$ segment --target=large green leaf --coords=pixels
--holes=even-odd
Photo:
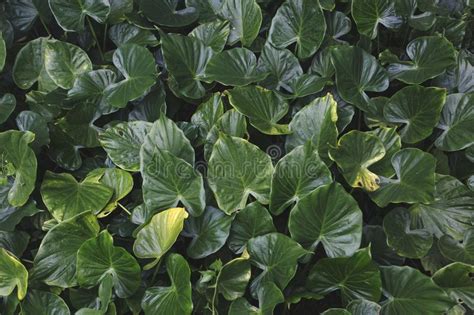
[[[140,162],[139,153],[146,136],[152,127],[152,123],[141,121],[132,121],[128,122],[119,123],[103,132],[99,136],[99,140],[102,146],[108,154],[113,163],[125,170],[132,171],[140,171]]]
[[[250,256],[250,260],[253,265],[262,270],[260,274],[252,281],[251,286],[252,292],[256,295],[266,282],[273,282],[282,291],[294,276],[297,269],[297,262],[299,258],[308,253],[296,242],[287,236],[279,233],[270,233],[265,235],[253,238],[248,241],[247,249]]]
[[[288,125],[278,123],[287,113],[289,108],[288,104],[284,99],[274,92],[261,87],[252,85],[253,86],[241,87],[237,87],[227,91],[230,104],[238,111],[249,118],[251,125],[263,133],[270,135],[277,135],[289,133]]]
[[[289,49],[278,49],[267,43],[262,50],[259,62],[261,67],[266,69],[269,73],[268,77],[263,81],[260,84],[266,88],[278,90],[282,88],[286,90],[290,89],[290,84],[303,75],[303,70],[299,63],[299,62],[295,55]]]
[[[133,256],[125,248],[113,246],[113,238],[105,229],[96,237],[88,240],[82,244],[77,253],[77,281],[81,287],[93,287],[98,285],[107,275],[111,275],[115,292],[119,297],[124,298],[133,294],[138,288],[141,282],[140,271],[140,267]]]
[[[274,310],[276,305],[284,302],[285,300],[283,294],[276,284],[270,282],[262,284],[257,293],[259,304],[258,308],[252,305],[244,298],[238,299],[231,304],[229,310],[228,315],[270,315],[274,314]]]
[[[192,290],[190,278],[191,278],[191,271],[187,262],[180,254],[172,254],[167,258],[166,265],[171,284],[169,287],[149,287],[146,291],[141,304],[143,309],[146,314],[159,314],[182,315],[188,315],[192,313],[193,307],[193,303],[191,298]]]
[[[17,288],[17,296],[20,301],[25,297],[27,291],[28,283],[28,272],[21,262],[12,254],[5,249],[0,247],[0,296],[8,296],[13,293],[16,286]]]
[[[0,124],[4,123],[7,120],[14,110],[16,106],[16,100],[14,95],[9,93],[5,93],[0,99]]]
[[[205,79],[211,82],[216,81],[224,85],[237,86],[244,86],[254,82],[263,80],[268,74],[265,69],[258,64],[256,56],[251,50],[244,48],[233,48],[216,54],[210,59],[205,70]]]
[[[146,207],[150,210],[163,210],[172,207],[176,207],[180,201],[193,216],[198,216],[204,211],[205,203],[203,180],[202,176],[191,164],[166,149],[172,148],[178,143],[168,142],[165,135],[163,142],[157,142],[152,132],[146,137],[140,152],[140,169],[143,179],[142,190]],[[187,157],[187,159],[194,159],[193,151],[190,147],[192,155]],[[183,143],[185,148],[190,144]],[[176,147],[181,150],[181,146],[177,145]],[[161,144],[165,148],[160,148]]]
[[[53,293],[45,291],[34,290],[30,290],[26,296],[25,300],[21,304],[22,315],[35,314],[60,315],[69,315],[70,313],[69,308],[63,299],[59,296]]]
[[[433,235],[439,238],[446,234],[458,239],[462,239],[464,234],[472,225],[472,219],[474,212],[474,193],[460,181],[453,177],[444,175],[436,175],[436,179],[434,196],[434,200],[413,205],[410,209],[410,213],[413,222],[417,222],[417,225],[429,230]]]
[[[444,72],[449,67],[453,65],[456,61],[455,54],[455,50],[452,45],[445,37],[437,36],[426,36],[416,38],[409,43],[406,48],[406,54],[412,61],[397,61],[389,65],[387,69],[391,76],[396,79],[409,84],[420,84],[427,80],[438,76]]]
[[[381,314],[385,315],[400,314],[411,314],[415,315],[430,314],[440,314],[445,312],[455,304],[442,289],[435,284],[432,279],[426,276],[416,269],[406,266],[403,267],[393,266],[388,267],[380,267],[382,276],[383,294],[388,298],[380,304],[382,304]]]
[[[149,50],[136,44],[125,44],[117,49],[113,55],[113,63],[123,76],[124,80],[118,82],[110,85],[105,89],[104,93],[107,101],[111,106],[120,108],[125,107],[128,102],[141,97],[155,84],[157,74],[154,57]]]
[[[347,182],[353,187],[358,187],[363,188],[368,191],[376,191],[379,187],[379,177],[368,169],[372,165],[381,160],[385,154],[385,148],[381,140],[376,136],[369,133],[365,133],[360,131],[354,130],[342,136],[339,140],[336,147],[331,148],[329,151],[330,158],[335,161]]]
[[[436,147],[444,151],[456,151],[464,149],[474,144],[474,93],[466,94],[455,93],[447,96],[439,124],[436,126],[443,131],[442,132],[435,142]]]
[[[415,85],[406,87],[400,90],[391,97],[390,100],[383,109],[384,117],[388,122],[404,125],[400,131],[402,141],[408,143],[416,143],[428,137],[432,132],[439,120],[441,111],[446,99],[446,90],[438,88],[432,87],[427,88]]]
[[[0,133],[0,185],[3,186],[8,181],[12,182],[11,186],[8,192],[8,201],[11,206],[18,207],[24,205],[33,191],[35,187],[37,168],[37,160],[34,152],[28,145],[34,141],[34,134],[30,132],[23,132],[14,130],[11,130]]]
[[[34,267],[32,277],[43,281],[48,285],[61,287],[65,288],[77,285],[76,276],[77,251],[85,241],[96,236],[99,231],[99,226],[96,217],[86,211],[72,218],[59,223],[50,230],[43,239],[34,260]]]
[[[209,160],[208,179],[210,187],[214,193],[218,205],[225,213],[230,214],[245,207],[249,195],[251,195],[263,204],[268,204],[273,166],[270,157],[256,146],[243,139],[234,137],[221,133],[213,148],[211,156]]]
[[[314,251],[321,242],[328,257],[348,256],[352,255],[360,246],[362,230],[362,213],[359,208],[356,201],[347,193],[341,185],[336,183],[326,185],[321,186],[314,191],[302,198],[292,210],[290,214],[288,225],[292,238],[301,243],[304,247]]]
[[[381,283],[380,272],[376,264],[371,260],[370,247],[367,248],[359,250],[349,257],[326,258],[320,259],[310,271],[305,285],[307,289],[317,294],[325,295],[336,290],[341,290],[341,296],[344,304],[356,299],[365,299],[373,301],[379,301],[381,294]]]
[[[338,119],[337,110],[337,104],[332,95],[329,94],[324,97],[316,98],[312,102],[301,109],[293,118],[288,127],[292,133],[287,136],[285,146],[287,151],[290,151],[296,147],[304,144],[310,139],[318,152],[322,160],[329,165],[331,161],[328,156],[328,151],[330,146],[336,146],[338,131],[336,123]]]
[[[262,12],[256,0],[224,0],[219,14],[225,19],[229,21],[231,26],[231,30],[228,39],[228,44],[233,45],[240,41],[243,46],[250,46],[257,36],[260,30],[260,27],[262,23]]]
[[[450,260],[464,263],[474,265],[474,229],[472,228],[465,232],[463,237],[461,240],[457,240],[448,235],[445,235],[441,237],[438,243],[439,248],[442,255]]]
[[[165,253],[172,247],[183,228],[184,221],[188,216],[188,214],[184,208],[172,208],[154,215],[148,223],[138,232],[133,248],[135,255],[140,258],[153,258],[154,261],[146,265],[143,269],[149,269],[156,265]]]
[[[84,21],[88,16],[100,23],[104,23],[105,22],[110,11],[110,4],[108,0],[76,0],[72,1],[66,0],[48,0],[51,10],[59,25],[66,31],[82,32],[84,29]]]
[[[398,178],[394,179],[380,177],[380,188],[370,194],[370,196],[375,203],[381,207],[384,207],[390,203],[415,203],[419,202],[426,203],[433,201],[434,197],[435,175],[436,160],[433,156],[418,149],[412,148],[407,148],[401,150],[394,154],[391,160],[392,166]]]
[[[425,229],[418,229],[412,226],[410,214],[408,210],[404,208],[395,208],[384,217],[383,225],[385,233],[387,236],[387,244],[395,250],[396,250],[397,254],[404,257],[413,258],[420,258],[426,255],[432,246],[433,240],[432,233]]]
[[[312,143],[309,140],[306,144],[295,148],[281,159],[277,163],[272,177],[272,181],[270,197],[270,209],[274,215],[278,215],[298,201],[306,195],[313,191],[320,186],[331,183],[332,179],[331,173],[319,156]]]
[[[173,85],[170,86],[175,94],[193,99],[197,99],[203,97],[206,91],[201,81],[204,79],[206,66],[213,55],[213,50],[198,39],[194,37],[174,34],[161,33],[161,45],[164,60],[168,71],[172,80]]]
[[[472,310],[474,307],[474,284],[470,276],[474,270],[474,266],[456,262],[442,268],[435,273],[432,278],[437,285],[445,290],[452,299],[465,304]]]
[[[276,231],[274,226],[272,217],[266,208],[257,202],[253,202],[248,205],[237,213],[232,223],[228,244],[229,248],[234,252],[238,254],[243,252],[246,247],[247,242],[252,238]]]
[[[345,101],[354,105],[362,110],[367,111],[369,98],[365,92],[383,92],[388,88],[389,84],[388,73],[382,68],[374,57],[362,49],[363,48],[341,45],[343,46],[335,46],[331,51],[331,59],[336,72],[336,83],[337,89],[340,95]]]
[[[44,177],[41,187],[41,194],[43,201],[51,214],[57,221],[63,221],[71,218],[82,212],[87,211],[97,214],[107,205],[113,194],[113,190],[105,185],[86,181],[78,183],[73,176],[67,173],[63,173],[59,174],[47,171]]]
[[[352,16],[357,26],[359,33],[373,39],[377,37],[378,25],[379,23],[388,28],[397,28],[401,26],[402,22],[402,18],[398,16],[395,10],[395,1],[389,0],[353,0],[351,9]]]
[[[233,217],[227,215],[216,207],[208,206],[200,217],[191,217],[185,222],[185,226],[182,234],[187,237],[191,237],[192,239],[187,249],[187,255],[194,259],[200,259],[208,256],[218,251],[225,243],[229,235]]]
[[[72,88],[76,78],[81,74],[92,70],[92,63],[87,54],[87,53],[77,46],[69,43],[55,40],[49,40],[45,43],[44,54],[44,67],[48,75],[55,84],[64,89],[68,89]]]
[[[287,0],[280,6],[272,20],[269,32],[268,41],[274,46],[279,49],[284,48],[296,42],[296,51],[299,58],[304,59],[313,55],[317,50],[323,41],[326,29],[326,24],[323,12],[318,1],[310,0]]]
[[[194,7],[190,6],[183,8],[178,8],[179,0],[162,0],[158,1],[152,0],[138,0],[140,9],[149,20],[161,25],[171,27],[180,27],[188,25],[197,20],[199,16],[198,10]]]

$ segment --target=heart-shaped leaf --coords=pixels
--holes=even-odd
[[[0,248],[0,279],[2,280],[0,283],[0,296],[8,296],[13,293],[16,286],[17,288],[17,296],[20,301],[25,297],[27,291],[28,283],[28,272],[21,262],[4,248]]]
[[[328,257],[348,256],[353,254],[360,246],[362,230],[362,213],[359,208],[356,201],[347,193],[341,185],[336,183],[321,186],[301,199],[291,211],[288,225],[292,238],[301,243],[304,247],[314,251],[321,242]]]
[[[188,216],[188,214],[184,208],[172,208],[154,215],[148,223],[138,232],[133,248],[135,255],[140,258],[152,258],[155,260],[144,267],[145,270],[152,268],[156,265],[165,253],[172,247],[183,228],[184,221]]]
[[[359,250],[349,257],[325,258],[320,259],[310,271],[305,286],[314,293],[324,295],[337,290],[341,290],[341,296],[344,304],[356,299],[365,299],[373,301],[379,301],[381,294],[381,283],[380,272],[377,266],[371,259],[370,247]]]
[[[466,304],[470,309],[474,308],[474,285],[470,276],[474,270],[474,266],[456,262],[446,266],[437,271],[432,277],[435,283],[446,291],[450,297],[459,302]]]
[[[395,2],[390,0],[354,0],[352,3],[352,16],[357,26],[359,33],[373,39],[377,37],[378,25],[379,23],[388,28],[396,28],[400,27],[403,21],[401,17],[397,15],[395,8]]]
[[[219,207],[226,213],[230,214],[245,207],[249,195],[253,195],[260,203],[268,204],[273,166],[270,157],[256,146],[243,139],[229,136],[225,134],[221,133],[213,148],[208,167],[208,177],[209,185],[213,192]]]
[[[84,29],[84,22],[87,17],[88,16],[100,23],[104,23],[105,22],[110,11],[110,4],[108,0],[77,0],[73,1],[63,0],[48,0],[51,10],[59,25],[66,31],[82,32]]]
[[[250,46],[257,36],[259,32],[262,21],[262,12],[256,0],[222,0],[223,4],[220,10],[220,15],[225,19],[229,21],[231,26],[231,30],[228,39],[228,44],[233,45],[239,41],[241,42],[243,46]]]
[[[27,314],[54,314],[69,315],[70,313],[69,308],[63,299],[59,296],[53,293],[45,291],[33,290],[29,290],[26,298],[22,301],[21,306],[22,313]]]
[[[318,1],[304,0],[287,0],[280,6],[272,20],[269,32],[268,40],[274,47],[282,49],[296,42],[296,51],[299,59],[304,59],[310,57],[315,53],[323,41],[326,29],[326,24],[323,12]]]
[[[239,87],[227,91],[230,104],[238,111],[249,118],[251,125],[263,133],[270,135],[277,135],[290,133],[287,125],[277,123],[287,114],[289,108],[288,104],[284,99],[274,92],[261,87],[251,85],[253,86]]]

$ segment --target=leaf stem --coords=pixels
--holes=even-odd
[[[39,16],[40,21],[42,25],[46,31],[49,37],[50,35],[51,37],[51,33],[49,29],[41,16]]]
[[[88,22],[89,28],[95,41],[97,47],[99,51],[100,56],[102,61],[104,60],[104,55],[102,51],[101,46],[99,43],[97,36],[91,21],[89,17],[86,18]]]
[[[102,44],[102,51],[106,52],[106,42],[107,38],[108,24],[106,23],[104,28],[104,32]]]
[[[152,277],[151,284],[153,284],[154,283],[159,270],[161,265],[161,261],[163,260],[160,259],[157,264],[155,268],[155,270]]]
[[[117,203],[117,205],[129,215],[131,216],[132,215],[130,211],[124,206],[120,203]]]

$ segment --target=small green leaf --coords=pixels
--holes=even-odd
[[[336,162],[342,174],[351,187],[358,187],[370,192],[375,191],[379,188],[379,177],[368,169],[369,167],[382,159],[385,155],[385,148],[382,142],[377,136],[359,131],[355,130],[342,136],[339,140],[337,146],[330,149],[329,154],[330,158]]]
[[[23,89],[28,89],[39,80],[39,86],[46,85],[44,81],[48,78],[50,82],[51,80],[46,72],[44,65],[44,52],[48,38],[38,38],[29,42],[24,46],[20,50],[16,56],[12,71],[13,79],[17,86]]]
[[[284,99],[274,92],[261,87],[252,85],[253,86],[241,87],[237,87],[227,91],[230,104],[238,111],[249,118],[250,122],[253,126],[264,134],[273,135],[287,134],[290,133],[287,125],[277,123],[287,114],[289,108],[288,104]]]
[[[370,133],[378,137],[382,142],[384,146],[385,150],[385,154],[383,158],[370,166],[370,170],[374,173],[386,177],[391,177],[395,174],[394,170],[391,165],[391,159],[393,155],[401,149],[401,138],[397,132],[395,128],[381,127],[369,132]]]
[[[260,27],[262,23],[262,12],[256,0],[224,0],[219,14],[225,19],[229,21],[231,26],[231,30],[228,39],[228,44],[233,45],[240,41],[243,46],[250,46],[257,36],[260,30]]]
[[[9,93],[5,93],[0,99],[0,124],[4,123],[7,120],[14,110],[16,106],[16,100],[14,95]]]
[[[87,17],[88,16],[100,23],[105,23],[105,22],[110,11],[110,4],[108,0],[77,0],[73,1],[65,0],[48,0],[51,10],[59,25],[66,31],[80,32],[84,31],[84,22]]]
[[[336,183],[321,186],[301,199],[291,211],[288,223],[289,230],[292,237],[306,248],[315,251],[318,244],[322,244],[328,257],[348,256],[353,254],[360,246],[362,230],[362,213],[358,206],[356,201],[347,193],[341,185]]]
[[[208,100],[200,105],[194,113],[191,118],[191,123],[198,127],[200,140],[204,142],[213,126],[216,125],[219,119],[224,113],[224,108],[222,100],[220,93],[214,93]]]
[[[213,148],[211,156],[209,160],[208,179],[210,187],[214,193],[218,205],[226,214],[231,214],[245,207],[250,194],[263,204],[268,204],[273,166],[270,157],[256,146],[243,139],[229,136],[221,133]]]
[[[455,261],[473,265],[474,263],[474,229],[472,228],[465,232],[463,237],[461,240],[457,240],[448,235],[445,235],[441,237],[438,243],[439,248],[442,255],[452,261]]]
[[[189,216],[184,208],[171,208],[154,215],[151,219],[138,233],[133,246],[133,250],[136,256],[140,258],[152,258],[155,260],[147,265],[143,268],[146,270],[153,268],[167,251],[172,247],[183,228],[184,220]]]
[[[126,44],[135,44],[143,46],[154,46],[158,45],[158,41],[154,34],[151,31],[140,28],[132,24],[127,23],[123,23],[114,25],[110,28],[109,33],[109,37],[114,43],[118,47],[122,46]]]
[[[18,129],[25,132],[29,131],[35,134],[35,139],[30,145],[35,152],[39,152],[42,147],[49,144],[50,140],[49,133],[49,129],[46,120],[39,114],[35,112],[31,111],[21,111],[16,118],[16,122]]]
[[[27,291],[28,283],[28,272],[21,262],[4,248],[0,248],[0,296],[8,296],[13,293],[16,286],[17,288],[17,296],[20,301],[25,297]]]
[[[60,222],[71,218],[85,211],[91,211],[96,215],[107,205],[113,194],[113,190],[105,185],[86,181],[78,183],[73,176],[67,173],[58,174],[47,171],[44,177],[41,187],[41,194],[43,201],[51,214],[56,220]]]
[[[218,20],[211,22],[202,24],[196,27],[189,35],[194,37],[200,40],[207,46],[212,48],[216,53],[221,52],[224,48],[228,38],[230,31],[230,27],[228,21],[223,21]]]
[[[219,293],[223,295],[226,300],[231,301],[235,300],[242,297],[245,294],[246,288],[251,277],[251,269],[250,262],[248,257],[240,257],[232,260],[225,264],[220,271],[218,277],[216,281],[216,287]]]
[[[191,279],[191,271],[187,262],[180,254],[172,254],[168,256],[166,263],[167,271],[172,285],[168,287],[151,287],[147,289],[143,298],[141,305],[146,314],[188,315],[192,313],[193,308],[193,304],[191,296],[192,292]]]
[[[379,23],[388,28],[392,29],[400,27],[403,21],[401,17],[396,15],[395,6],[395,2],[390,0],[354,0],[352,3],[352,15],[358,29],[359,33],[373,39],[377,37],[378,25]]]
[[[306,288],[318,294],[324,295],[337,290],[341,290],[341,297],[344,304],[356,299],[365,299],[373,301],[379,301],[381,294],[381,283],[380,272],[376,264],[372,261],[369,247],[356,251],[351,257],[324,258],[320,259],[310,271],[306,283]]]
[[[323,12],[318,1],[308,0],[287,0],[280,6],[272,20],[269,32],[268,40],[274,47],[282,49],[296,42],[296,49],[298,58],[303,59],[310,57],[315,53],[323,41],[326,29],[326,24]]]

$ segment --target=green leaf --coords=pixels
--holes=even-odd
[[[13,130],[10,130],[0,133],[0,183],[3,187],[5,181],[11,181],[12,184],[8,192],[8,201],[11,206],[18,207],[24,205],[28,200],[35,187],[37,168],[37,161],[34,152],[28,145],[34,141],[34,134],[30,132],[24,132]]]
[[[431,232],[425,229],[417,229],[411,222],[410,212],[404,208],[395,208],[384,217],[383,225],[387,238],[387,244],[391,247],[396,250],[397,254],[401,256],[415,259],[420,258],[426,255],[432,246],[433,240]]]
[[[270,210],[274,215],[278,215],[308,194],[318,188],[319,186],[331,183],[332,179],[331,173],[318,154],[311,142],[307,142],[306,144],[295,148],[281,159],[276,164],[272,179],[270,198]]]
[[[133,256],[129,252],[123,248],[113,246],[113,238],[105,229],[96,237],[88,240],[82,244],[77,253],[77,280],[80,286],[90,288],[98,285],[107,275],[111,275],[115,292],[119,297],[124,298],[133,294],[139,287],[141,281],[140,272],[140,267]]]
[[[199,12],[195,7],[189,6],[182,8],[178,8],[179,0],[164,0],[160,1],[150,0],[138,0],[141,12],[150,20],[160,25],[171,27],[182,27],[190,24],[197,20],[199,16]]]
[[[369,98],[365,91],[374,92],[383,92],[389,87],[389,81],[387,73],[379,64],[375,58],[359,47],[341,45],[334,47],[331,51],[331,59],[336,72],[336,83],[337,89],[342,99],[364,111],[368,111],[368,106]],[[349,64],[353,66],[350,67],[346,66]]]
[[[446,234],[458,239],[462,239],[464,234],[472,225],[472,218],[474,211],[474,193],[460,181],[453,177],[441,175],[436,175],[436,179],[434,196],[434,200],[413,205],[409,210],[413,222],[417,222],[417,224],[428,230],[435,236],[439,238]]]
[[[349,132],[341,137],[338,142],[336,147],[329,149],[329,157],[336,162],[342,174],[351,187],[358,187],[370,192],[375,191],[379,188],[379,177],[368,169],[369,167],[382,159],[385,155],[385,148],[382,142],[377,136],[359,131],[355,130]]]
[[[100,69],[87,72],[82,74],[77,77],[72,88],[68,92],[68,98],[73,101],[82,102],[89,102],[93,103],[99,108],[96,110],[102,114],[108,114],[118,110],[109,104],[104,94],[107,87],[116,82],[116,75],[112,70],[104,69]]]
[[[254,294],[258,294],[258,292],[266,282],[274,282],[281,291],[285,288],[296,273],[297,267],[297,262],[299,258],[308,253],[296,242],[287,236],[279,233],[270,233],[265,235],[252,238],[248,241],[247,248],[250,258],[251,263],[263,271],[251,282],[251,289]]]
[[[62,118],[57,121],[57,126],[63,130],[73,141],[73,144],[81,147],[92,148],[100,146],[98,139],[98,128],[94,125],[94,121],[97,119],[96,106],[91,103],[80,103],[73,108]]]
[[[434,281],[417,270],[407,266],[401,267],[393,266],[387,267],[380,267],[382,276],[383,294],[388,298],[381,303],[382,307],[381,314],[387,315],[396,314],[411,314],[415,315],[428,314],[440,314],[445,312],[455,304],[440,287],[433,282]]]
[[[441,111],[446,99],[446,90],[438,88],[430,87],[426,88],[421,86],[408,86],[396,92],[390,99],[390,100],[383,109],[384,117],[388,122],[405,125],[400,131],[402,141],[408,143],[416,143],[428,137],[432,132],[439,120]]]
[[[266,208],[257,202],[253,202],[248,205],[237,213],[232,223],[228,244],[229,247],[234,253],[239,254],[243,252],[248,241],[252,238],[276,231],[274,226],[272,217]]]
[[[63,299],[59,296],[50,292],[44,291],[34,290],[30,290],[26,296],[25,300],[21,304],[22,314],[26,315],[29,314],[46,314],[69,315],[70,311],[67,305]]]
[[[234,137],[221,133],[213,148],[208,167],[208,179],[209,185],[213,192],[219,207],[227,214],[231,214],[245,207],[250,194],[261,203],[268,204],[273,166],[270,157],[256,146],[243,139]]]
[[[303,59],[310,57],[315,53],[323,41],[326,29],[326,24],[323,12],[318,1],[304,0],[287,0],[280,6],[272,20],[269,32],[268,40],[274,47],[282,49],[296,42],[296,50],[298,58]]]
[[[120,123],[99,134],[99,141],[113,163],[125,170],[134,172],[140,170],[140,162],[139,153],[146,136],[152,127],[152,123],[141,121],[133,121]]]
[[[48,38],[38,38],[29,42],[24,46],[20,50],[16,56],[12,71],[12,76],[16,85],[22,89],[28,89],[39,80],[39,87],[43,86],[44,87],[48,85],[45,81],[49,81],[51,80],[46,72],[44,65],[44,52]]]
[[[446,291],[451,298],[459,302],[467,305],[470,309],[474,308],[474,284],[470,276],[474,270],[474,266],[456,262],[455,262],[437,271],[432,277],[435,283]]]
[[[310,271],[306,283],[306,288],[317,294],[326,295],[337,290],[341,290],[341,297],[344,304],[356,299],[365,299],[373,301],[379,301],[381,294],[381,283],[380,272],[376,264],[372,261],[369,247],[356,251],[351,257],[321,258]]]
[[[199,136],[200,140],[204,142],[213,126],[216,125],[218,120],[224,113],[224,108],[221,96],[219,92],[213,94],[207,101],[199,105],[199,106],[192,116],[191,121],[192,124],[198,127]]]
[[[14,231],[10,232],[1,230],[0,233],[0,247],[5,249],[17,257],[21,257],[25,251],[28,245],[30,238],[29,234],[25,232],[21,231]]]
[[[14,110],[16,106],[16,100],[14,95],[9,93],[5,93],[0,99],[0,124],[4,123],[7,120]]]
[[[386,177],[391,177],[395,174],[394,170],[391,165],[391,159],[393,155],[401,149],[401,138],[397,132],[395,128],[381,127],[369,132],[369,133],[374,135],[378,137],[382,142],[384,146],[385,150],[385,154],[382,159],[376,162],[370,166],[371,171],[376,174]]]
[[[142,188],[143,192],[143,197],[146,207],[151,210],[163,210],[172,207],[176,207],[180,201],[193,216],[198,216],[204,211],[205,205],[205,195],[202,175],[189,163],[166,149],[169,149],[168,145],[176,145],[176,143],[170,142],[164,137],[163,143],[156,143],[154,137],[151,132],[146,138],[140,152],[140,170],[143,180]],[[192,151],[193,156],[188,156],[188,159],[195,157]],[[162,145],[166,146],[163,148],[157,147]]]
[[[445,235],[441,237],[438,243],[439,248],[442,255],[450,260],[464,263],[474,265],[474,229],[472,228],[465,232],[463,237],[461,240],[457,240],[448,235]]]
[[[126,19],[126,15],[133,12],[133,0],[109,0],[110,6],[110,11],[106,22],[112,24],[118,23],[121,21]]]
[[[168,274],[172,285],[168,287],[149,287],[146,291],[142,301],[142,308],[146,314],[158,314],[181,315],[187,315],[192,313],[193,307],[193,303],[191,298],[192,290],[190,278],[191,276],[191,271],[187,262],[180,254],[172,254],[168,256],[166,264]]]
[[[274,92],[261,87],[252,85],[253,86],[241,87],[237,87],[227,91],[230,104],[238,111],[249,118],[251,125],[263,133],[270,135],[276,135],[287,134],[290,132],[287,125],[278,123],[287,113],[289,108],[288,104],[284,99]]]
[[[303,75],[303,71],[296,56],[288,49],[277,49],[267,43],[262,50],[259,62],[260,66],[268,71],[269,75],[261,84],[261,85],[270,89],[278,90],[281,88],[290,89],[290,84]]]
[[[154,57],[147,48],[134,44],[125,44],[118,48],[113,55],[113,63],[123,76],[124,80],[118,82],[110,85],[105,89],[104,94],[108,103],[114,107],[122,108],[126,106],[128,102],[144,96],[147,92],[155,83],[157,74]]]
[[[445,37],[437,36],[425,36],[416,38],[409,43],[406,48],[406,54],[412,61],[398,61],[390,64],[387,69],[391,77],[408,84],[420,84],[429,79],[434,78],[444,73],[447,68],[453,65],[456,61],[455,50],[451,43]]]
[[[41,187],[41,194],[43,201],[51,214],[58,222],[72,218],[82,212],[87,211],[97,214],[107,205],[113,194],[113,190],[105,185],[97,183],[93,183],[86,181],[79,183],[75,180],[73,176],[67,173],[58,174],[47,171],[44,177]]]
[[[363,229],[362,240],[361,247],[366,247],[370,245],[371,253],[374,261],[380,265],[402,265],[405,260],[403,257],[398,256],[396,252],[392,248],[388,246],[387,242],[387,238],[385,233],[383,227],[379,225],[365,225]]]
[[[285,300],[283,295],[281,291],[275,284],[271,282],[266,283],[262,284],[257,293],[259,304],[259,308],[252,305],[244,298],[240,298],[233,302],[230,306],[229,310],[228,315],[269,315],[274,314],[274,309],[276,305],[284,302]]]
[[[69,43],[55,40],[49,40],[45,43],[44,54],[44,66],[47,74],[55,84],[64,89],[68,89],[72,88],[76,78],[81,74],[92,70],[92,63],[87,54],[87,53],[77,46]]]
[[[56,286],[64,288],[71,287],[76,285],[76,273],[77,251],[85,241],[93,237],[97,236],[100,228],[96,218],[91,214],[86,211],[72,218],[64,221],[56,225],[50,230],[43,239],[34,260],[34,266],[32,278],[41,280],[51,286]]]
[[[159,261],[164,254],[172,247],[183,228],[184,221],[188,216],[188,214],[184,208],[172,208],[154,215],[151,219],[138,233],[133,246],[133,250],[136,256],[140,258],[152,258],[155,260],[144,267],[145,270],[153,268]]]
[[[251,277],[251,269],[250,262],[248,257],[240,257],[232,260],[225,264],[220,271],[216,280],[216,288],[220,294],[222,294],[226,300],[231,301],[235,300],[244,296],[248,283]]]
[[[384,207],[390,203],[415,203],[419,202],[426,203],[433,201],[434,197],[435,174],[436,160],[433,156],[418,149],[412,148],[407,148],[401,150],[394,154],[391,160],[392,166],[398,178],[394,179],[380,177],[380,188],[369,195],[379,207]]]
[[[473,145],[474,141],[474,93],[466,94],[455,93],[447,96],[445,105],[439,123],[437,127],[442,130],[441,134],[435,141],[436,147],[444,151],[456,151],[464,149]]]
[[[98,183],[103,185],[113,190],[112,196],[108,203],[103,209],[97,216],[100,218],[107,216],[118,206],[120,200],[129,194],[132,190],[134,184],[132,175],[126,171],[116,168],[96,168],[88,174],[84,181],[92,183]]]
[[[350,314],[359,315],[376,315],[380,314],[381,306],[376,303],[363,299],[356,299],[351,302],[347,307],[347,309],[352,313]]]
[[[233,48],[216,54],[210,59],[205,70],[205,79],[210,82],[216,81],[224,85],[235,86],[244,86],[254,82],[263,80],[268,74],[265,69],[258,65],[256,56],[251,50],[244,48]]]
[[[338,39],[350,32],[351,28],[351,19],[341,12],[337,11],[334,11],[327,15],[328,19],[327,23],[326,40],[328,42],[331,44],[336,44],[345,43],[345,41]]]
[[[29,131],[35,134],[35,139],[30,145],[35,152],[39,152],[42,147],[49,144],[50,140],[49,133],[49,129],[46,120],[39,114],[35,112],[31,111],[21,111],[16,118],[16,123],[19,130],[24,132]]]
[[[393,29],[401,26],[403,21],[401,17],[396,15],[395,6],[395,2],[390,0],[353,0],[351,9],[352,11],[352,16],[357,26],[359,33],[373,39],[377,37],[378,24],[380,23],[387,28]]]
[[[100,23],[105,23],[105,22],[110,11],[110,3],[106,0],[78,0],[74,1],[62,0],[48,0],[52,12],[57,22],[65,31],[78,32],[84,31],[84,21],[88,16]]]
[[[247,47],[250,46],[257,36],[259,32],[262,21],[262,12],[256,0],[224,0],[220,12],[221,17],[230,22],[231,30],[228,39],[228,45],[233,45],[240,41],[242,45]]]
[[[212,48],[216,52],[221,52],[224,48],[228,38],[230,31],[230,27],[228,21],[221,21],[217,20],[212,22],[202,24],[198,26],[189,33],[189,36],[192,36],[202,41],[204,45]]]
[[[25,297],[28,285],[28,272],[21,262],[14,256],[6,250],[4,248],[0,248],[0,296],[8,296],[13,293],[16,286],[17,288],[17,296],[20,301]]]
[[[200,82],[204,79],[206,66],[214,53],[212,49],[208,47],[201,41],[194,37],[175,34],[167,34],[163,32],[160,33],[161,39],[161,47],[165,63],[171,79],[170,86],[172,90],[178,97],[182,96],[187,98],[196,99],[202,98],[206,92],[202,82]]]
[[[328,257],[350,256],[359,248],[361,240],[362,228],[362,213],[359,208],[356,201],[347,193],[341,185],[336,183],[321,186],[314,191],[302,198],[292,210],[290,216],[288,223],[289,230],[293,239],[300,243],[306,248],[315,251],[318,244],[322,244]]]
[[[233,217],[227,215],[219,209],[210,206],[207,207],[202,215],[198,217],[192,217],[186,220],[184,229],[182,234],[186,237],[191,237],[192,239],[187,249],[187,255],[194,259],[199,259],[204,258],[218,251],[225,243],[229,235]]]
[[[154,34],[151,31],[143,29],[131,24],[125,23],[121,23],[112,26],[109,31],[109,37],[114,43],[118,47],[127,44],[135,44],[143,46],[154,46],[158,45],[158,41]]]
[[[290,151],[296,147],[304,144],[310,139],[318,152],[322,160],[329,166],[331,162],[328,156],[328,151],[331,145],[336,145],[338,132],[336,124],[338,119],[337,110],[337,104],[332,95],[329,94],[324,97],[316,98],[312,102],[301,109],[293,118],[288,127],[292,133],[287,136],[285,145],[286,151]]]

